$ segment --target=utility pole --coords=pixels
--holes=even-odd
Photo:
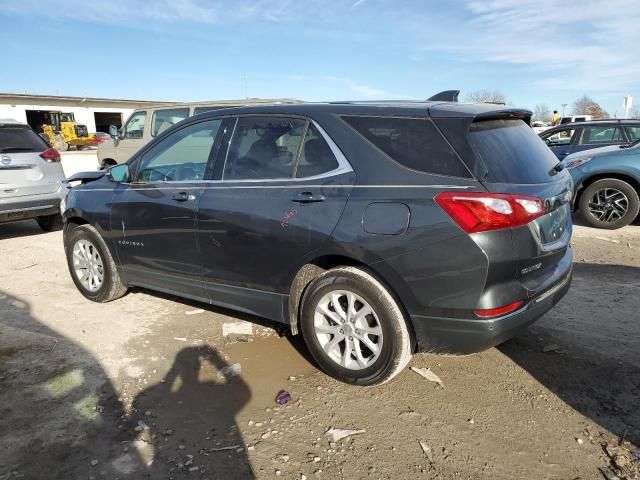
[[[247,75],[248,74],[244,73],[244,93],[245,99],[248,99],[247,88]]]
[[[562,109],[562,117],[564,117],[565,113],[565,109],[568,104],[564,103],[562,105],[561,103]]]

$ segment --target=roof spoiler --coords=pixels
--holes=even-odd
[[[437,101],[454,102],[458,102],[458,96],[461,90],[446,90],[438,93],[434,95],[427,99],[427,101]]]

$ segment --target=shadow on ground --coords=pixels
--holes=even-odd
[[[574,283],[567,296],[537,324],[514,339],[497,348],[574,409],[614,434],[640,447],[640,341],[638,318],[640,307],[640,267],[591,264],[574,264]],[[542,351],[546,347],[558,346],[558,351]]]
[[[130,413],[126,411],[112,383],[96,358],[79,345],[45,326],[32,315],[30,305],[0,290],[0,390],[0,480],[56,478],[192,478],[196,470],[210,478],[254,478],[235,419],[238,412],[252,396],[241,376],[221,380],[217,374],[227,365],[214,349],[208,346],[183,348],[176,356],[173,365],[162,381],[138,393]],[[195,452],[189,439],[197,438],[200,450]],[[203,438],[210,442],[204,447]]]
[[[42,235],[47,234],[38,225],[35,219],[31,220],[26,220],[10,223],[0,224],[0,240],[10,238],[27,237],[37,235]]]

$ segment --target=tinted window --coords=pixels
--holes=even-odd
[[[549,182],[553,179],[548,172],[558,163],[558,159],[539,137],[521,120],[493,120],[474,122],[470,128],[470,142],[476,154],[483,162],[487,168],[488,172],[484,180],[491,182],[504,183],[518,183],[525,184]]]
[[[139,139],[143,138],[144,131],[144,127],[146,119],[147,111],[137,111],[130,117],[125,126],[125,138],[130,139]]]
[[[203,178],[214,141],[222,120],[217,119],[198,123],[191,125],[174,132],[146,152],[139,162],[135,181],[139,182],[154,181],[188,181],[199,180]]]
[[[599,126],[597,127],[594,126],[590,127],[584,127],[581,142],[581,144],[616,143],[620,143],[623,141],[621,132],[619,128],[614,126]]]
[[[566,145],[570,144],[576,131],[573,127],[572,129],[565,129],[548,136],[544,136],[545,140],[549,146],[557,146]]]
[[[18,125],[12,126],[11,125],[0,126],[0,153],[38,152],[41,152],[49,148],[42,138],[35,133],[30,127]]]
[[[171,109],[157,110],[153,112],[151,135],[155,136],[168,128],[185,119],[189,116],[189,108],[182,108],[178,109]]]
[[[309,177],[325,173],[334,170],[338,167],[338,163],[330,147],[314,125],[310,124],[305,137],[300,157],[297,165],[295,177],[300,178]]]
[[[306,122],[302,120],[288,118],[270,117],[240,117],[237,122],[227,157],[223,178],[227,180],[292,178],[295,164]]]
[[[430,120],[402,118],[374,117],[342,117],[345,121],[376,146],[395,161],[409,168],[424,172],[442,175],[462,177],[470,177],[469,173],[449,146]]]
[[[625,127],[630,140],[633,142],[634,141],[640,140],[640,126],[628,126],[626,127]]]

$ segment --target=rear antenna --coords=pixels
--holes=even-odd
[[[437,101],[454,102],[458,102],[458,96],[461,90],[446,90],[438,93],[434,95],[427,99],[427,101]]]

